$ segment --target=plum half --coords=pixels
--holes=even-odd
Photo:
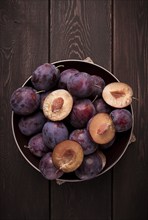
[[[133,92],[132,88],[127,84],[122,82],[114,82],[109,84],[103,89],[102,96],[105,102],[109,105],[116,108],[122,108],[126,107],[131,104],[132,100]]]
[[[74,141],[70,140],[65,140],[56,145],[53,151],[53,153],[52,157],[54,165],[60,170],[61,170],[66,173],[68,173],[76,170],[81,164],[83,160],[84,155],[83,150],[80,144]]]
[[[89,121],[88,128],[90,134],[94,142],[98,143],[99,144],[107,144],[109,142],[114,138],[115,134],[115,127],[113,123],[112,119],[110,115],[106,113],[98,113]]]
[[[70,93],[67,91],[63,89],[59,89],[49,93],[49,94],[45,99],[43,103],[43,110],[44,114],[49,120],[54,121],[60,121],[67,117],[71,111],[73,106],[73,99]]]

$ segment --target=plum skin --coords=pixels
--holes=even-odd
[[[52,152],[49,152],[45,154],[41,159],[39,163],[39,169],[41,173],[46,179],[50,180],[54,180],[59,178],[63,175],[63,171],[61,170],[60,170],[54,166],[52,158]]]
[[[60,76],[60,74],[58,68],[56,68],[53,64],[49,63],[46,63],[38,67],[37,68],[32,74],[31,81],[35,89],[39,90],[43,90],[47,91],[53,88],[56,84]]]
[[[88,99],[84,99],[80,100],[76,100],[73,106],[73,108],[70,114],[69,120],[70,120],[71,125],[75,128],[85,128],[87,124],[87,123],[91,117],[95,115],[96,111],[94,106],[90,100]]]
[[[42,133],[39,133],[30,138],[30,140],[29,140],[27,148],[29,148],[30,152],[34,154],[34,155],[38,157],[41,157],[50,150],[49,149],[44,143],[43,140]]]
[[[87,155],[92,153],[96,151],[95,150],[98,148],[98,144],[97,144],[91,140],[91,138],[88,131],[85,129],[77,129],[75,130],[70,134],[69,139],[77,142],[82,146],[84,153],[84,155]]]
[[[24,134],[26,136],[30,136],[35,134],[41,132],[44,125],[46,121],[46,119],[42,112],[39,111],[27,116],[22,116],[20,120],[19,121],[18,125],[19,129],[23,135]]]
[[[57,122],[47,121],[44,125],[43,130],[42,128],[43,140],[44,142],[47,147],[49,147],[49,149],[53,150],[56,145],[62,141],[67,140],[65,139],[69,139],[68,138],[69,133],[67,128],[63,122]]]
[[[130,111],[126,109],[117,109],[113,110],[110,114],[111,117],[115,126],[116,132],[123,132],[129,130],[132,126],[132,115]]]
[[[84,72],[79,72],[77,73],[76,73],[70,77],[67,83],[67,88],[70,93],[74,96],[81,98],[86,98],[90,96],[92,92],[93,89],[91,77],[88,73]]]
[[[10,104],[12,109],[16,114],[24,116],[27,115],[31,114],[36,111],[40,104],[40,96],[35,89],[31,88],[33,87],[24,86],[17,89],[12,93],[10,100]]]

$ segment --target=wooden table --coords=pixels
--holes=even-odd
[[[148,148],[147,144],[148,130],[148,82],[147,78],[148,70],[148,0],[29,0],[0,0],[0,94],[1,98],[0,111],[0,204],[0,220],[7,220],[104,220],[148,220]],[[59,186],[54,181],[52,182],[46,180],[26,162],[18,150],[14,141],[11,129],[11,112],[9,101],[11,93],[17,88],[22,85],[35,68],[41,64],[69,58],[82,59],[86,58],[87,56],[91,57],[93,61],[111,71],[120,80],[129,83],[132,87],[134,91],[134,95],[139,101],[133,100],[135,120],[134,132],[136,137],[136,142],[130,145],[122,158],[113,168],[103,175],[93,180],[79,183],[66,183]]]

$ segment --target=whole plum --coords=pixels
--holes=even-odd
[[[92,82],[91,77],[88,73],[84,72],[80,72],[76,73],[70,77],[67,83],[67,88],[70,93],[74,96],[81,98],[86,98],[90,96],[92,92],[93,86]]]
[[[18,126],[22,134],[24,134],[26,136],[34,135],[35,134],[41,132],[44,125],[46,121],[46,119],[42,112],[36,112],[28,116],[25,116],[21,117],[20,122],[19,120]]]
[[[130,111],[126,109],[116,109],[114,110],[110,113],[110,115],[111,117],[115,126],[116,131],[119,132],[123,132],[129,130],[132,126],[132,115]]]
[[[68,130],[64,123],[62,122],[55,122],[49,121],[45,123],[43,128],[42,131],[43,136],[43,140],[46,146],[50,148],[52,150],[54,149],[55,145],[56,145],[62,141],[66,140],[67,138],[68,140]]]
[[[84,155],[87,155],[92,153],[95,152],[96,148],[97,150],[98,144],[94,143],[91,139],[89,133],[86,129],[77,129],[75,130],[70,134],[69,139],[75,141],[79,143],[83,149],[84,153]]]
[[[40,95],[37,93],[38,92],[31,87],[25,86],[26,87],[21,87],[15,90],[12,94],[10,100],[10,104],[12,109],[16,114],[21,115],[28,115],[36,111],[40,104]]]
[[[52,152],[49,152],[45,154],[41,159],[39,163],[39,169],[41,173],[46,179],[51,180],[57,179],[61,177],[63,175],[63,171],[55,167],[53,163],[52,156]]]
[[[87,123],[92,116],[94,116],[96,112],[93,104],[92,103],[89,99],[83,99],[79,100],[76,100],[73,106],[73,108],[70,114],[70,118],[69,120],[71,124],[74,128],[84,128],[87,124]]]
[[[59,83],[58,81],[58,88],[62,89],[66,89],[67,91],[67,83],[70,77],[76,73],[80,72],[76,69],[67,69],[63,71],[60,73]]]
[[[50,150],[49,149],[44,143],[43,140],[42,133],[39,133],[30,138],[29,143],[28,141],[28,146],[26,146],[30,151],[31,153],[38,157],[41,157]]]
[[[32,74],[31,81],[35,89],[39,90],[43,90],[47,91],[53,88],[56,84],[60,76],[60,74],[59,69],[55,67],[56,66],[50,63],[46,63],[42,65],[37,68]]]

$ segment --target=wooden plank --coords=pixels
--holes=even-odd
[[[136,220],[140,219],[144,220],[148,219],[148,174],[147,176],[148,160],[147,135],[148,127],[147,102],[148,88],[147,86],[148,82],[147,74],[148,66],[148,1],[141,0],[115,1],[114,2],[114,59],[114,63],[113,67],[115,75],[122,81],[129,83],[133,87],[134,95],[139,100],[137,101],[133,100],[133,104],[135,119],[135,123],[134,132],[136,136],[136,142],[129,147],[123,158],[114,169],[113,208],[113,220],[129,220],[133,219]]]
[[[51,16],[50,39],[50,60],[51,62],[63,59],[73,58],[78,59],[83,59],[90,55],[93,61],[105,67],[110,70],[111,66],[111,21],[110,12],[111,6],[110,1],[106,1],[90,0],[92,1],[78,0],[63,1],[57,0],[51,0]],[[77,220],[90,220],[102,219],[100,220],[110,219],[111,215],[111,171],[94,180],[78,183],[65,183],[59,186],[53,181],[51,185],[51,219],[54,220]]]
[[[11,111],[9,103],[11,93],[17,88],[20,87],[36,67],[44,62],[48,61],[48,1],[32,0],[33,1],[19,0],[14,1],[6,0],[0,2],[0,11],[1,15],[0,20],[0,52],[1,56],[0,69],[0,94],[1,102],[0,113],[1,117],[0,128],[0,204],[0,219],[3,220],[26,220],[34,220],[49,219],[49,185],[47,181],[24,160],[17,148],[12,135],[11,126]]]

